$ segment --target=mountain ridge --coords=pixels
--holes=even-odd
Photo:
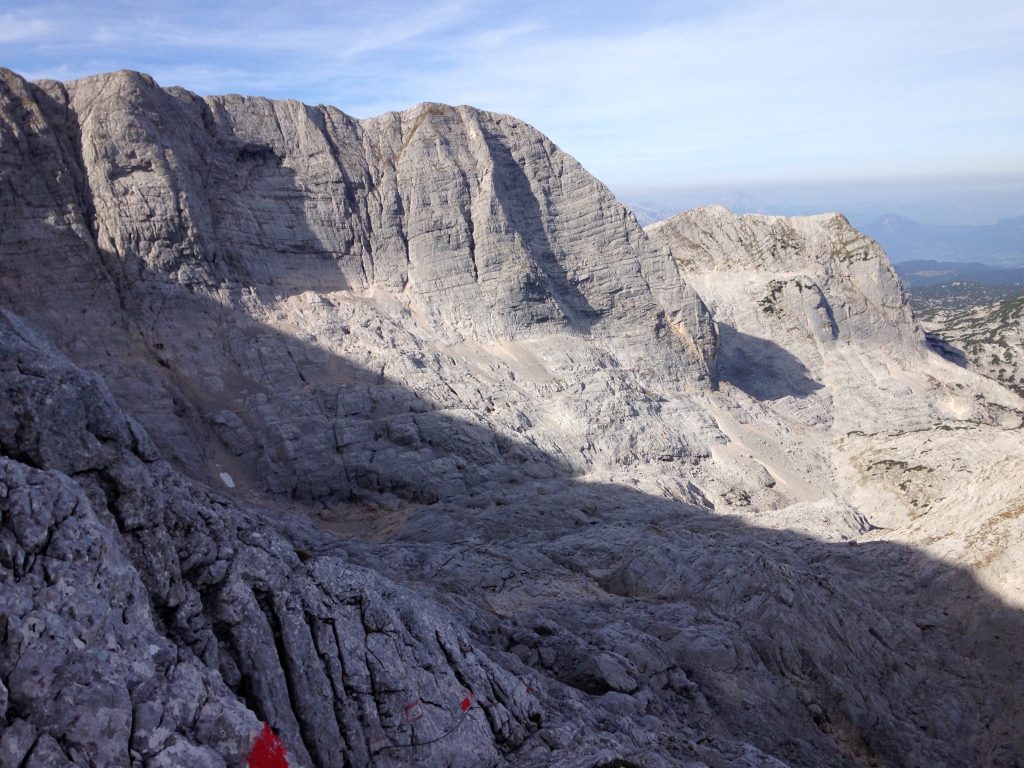
[[[0,661],[0,757],[14,764],[238,764],[265,720],[279,730],[294,765],[711,765],[1010,764],[1024,747],[1013,727],[1024,707],[1012,670],[1022,670],[1019,556],[1023,401],[1002,387],[931,354],[884,252],[837,215],[783,220],[737,217],[720,207],[690,212],[647,234],[599,181],[535,130],[511,117],[430,104],[364,121],[289,101],[197,96],[131,72],[34,86],[5,70],[0,76],[0,386],[3,558],[5,628]],[[57,571],[80,591],[95,628],[46,582]],[[66,675],[112,681],[107,688],[66,688]],[[76,557],[65,546],[75,525],[90,545]],[[117,590],[95,582],[107,552]],[[129,638],[134,633],[160,649],[151,662]],[[160,687],[177,673],[180,693]]]

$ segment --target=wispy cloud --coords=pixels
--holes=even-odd
[[[286,7],[242,1],[160,0],[142,5],[110,0],[74,7],[61,0],[40,0],[3,16],[0,33],[9,67],[63,78],[123,67],[146,70],[164,84],[180,84],[201,92],[249,92],[332,104],[361,118],[426,100],[469,104],[515,114],[534,123],[609,183],[669,183],[965,171],[1024,170],[1024,95],[1024,3],[992,0],[975,9],[951,0],[837,3],[802,0],[647,2],[641,9],[606,0],[586,4],[521,0],[513,5],[498,0],[360,3],[314,2]]]
[[[309,61],[324,58],[335,60],[370,54],[397,46],[443,29],[462,18],[466,2],[449,2],[432,7],[407,9],[399,18],[360,16],[334,11],[297,15],[292,7],[269,6],[258,10],[225,5],[217,24],[203,25],[180,14],[151,14],[141,26],[135,17],[109,21],[84,35],[90,42],[98,44],[119,43],[129,49],[157,46],[162,49],[194,55],[198,52],[239,55],[281,53],[298,55]]]
[[[16,43],[42,39],[52,31],[52,25],[47,19],[16,14],[0,14],[0,44],[7,43]]]

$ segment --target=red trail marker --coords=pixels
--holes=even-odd
[[[425,715],[424,714],[421,702],[417,698],[417,700],[406,705],[404,708],[405,717],[407,724],[411,724],[423,719]]]
[[[286,750],[282,741],[274,732],[268,723],[264,723],[263,729],[255,741],[248,758],[248,768],[288,768],[289,764],[286,757]]]

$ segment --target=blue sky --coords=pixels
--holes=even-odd
[[[827,181],[954,179],[1024,179],[1024,2],[995,0],[976,2],[762,0],[758,2],[533,2],[293,2],[80,2],[0,0],[0,63],[28,77],[66,79],[125,67],[149,72],[163,85],[181,85],[203,94],[238,92],[330,104],[361,118],[427,101],[472,105],[516,115],[536,125],[614,189],[630,192],[717,186],[748,188]]]

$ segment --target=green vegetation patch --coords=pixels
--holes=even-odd
[[[769,293],[758,303],[766,314],[779,315],[783,312],[779,302],[781,296],[785,285],[784,281],[772,280],[768,283]]]

